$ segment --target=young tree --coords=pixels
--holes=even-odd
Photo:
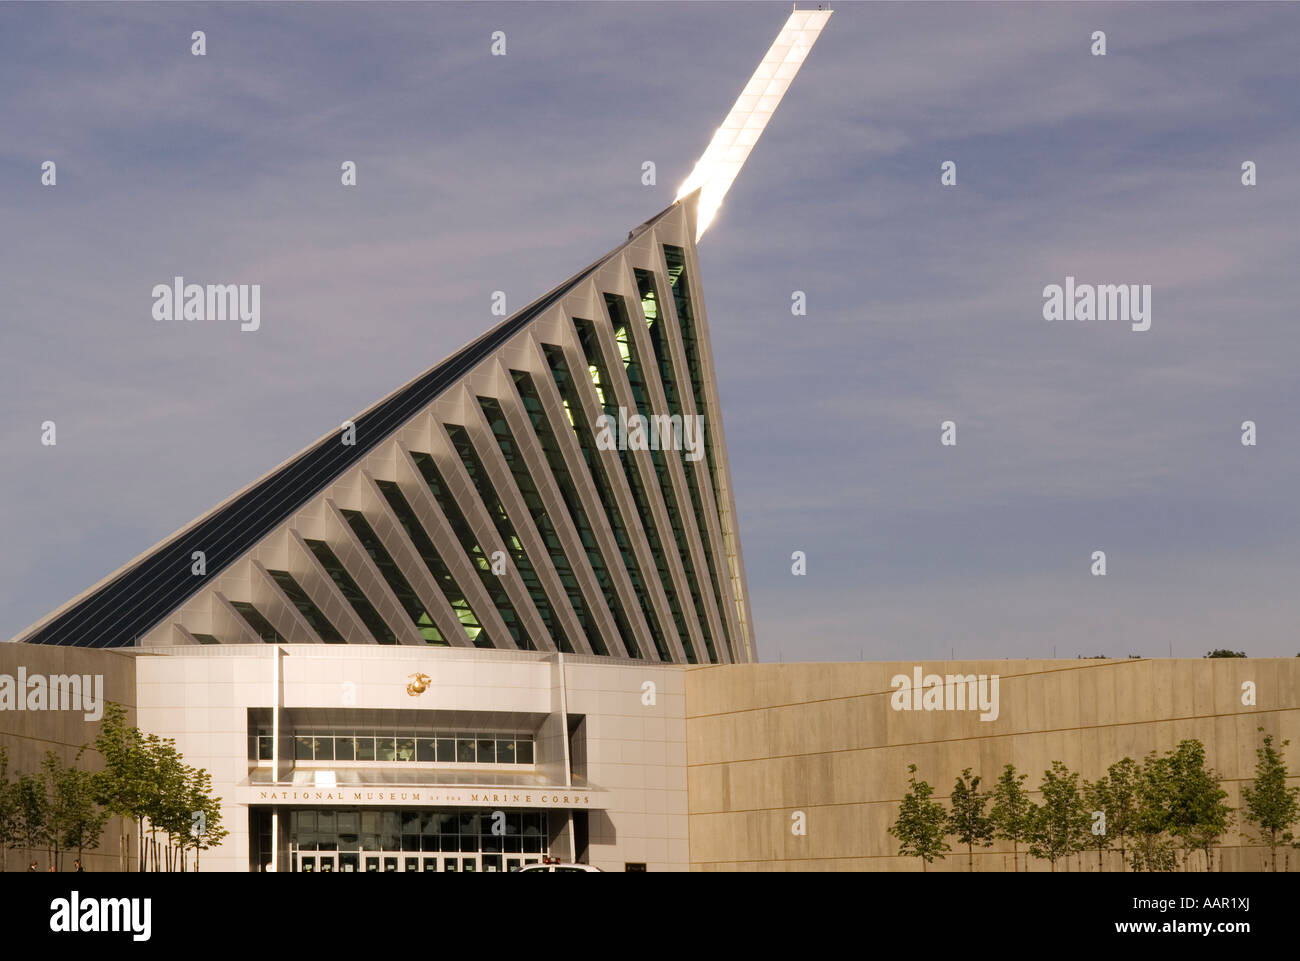
[[[61,824],[63,848],[68,851],[76,849],[78,861],[83,859],[85,851],[97,849],[108,814],[98,806],[95,799],[97,780],[95,775],[74,765],[59,768],[53,793]],[[84,753],[84,748],[76,755],[79,762]]]
[[[1103,776],[1093,782],[1085,781],[1083,791],[1083,801],[1089,812],[1090,846],[1097,848],[1098,872],[1103,871],[1103,852],[1110,849],[1110,816],[1108,812],[1113,806],[1109,776]]]
[[[145,813],[149,823],[149,863],[153,871],[172,870],[172,841],[176,836],[185,834],[189,825],[189,811],[187,793],[188,769],[176,748],[174,740],[149,734],[145,740],[151,775],[151,788],[146,798]],[[157,835],[160,829],[167,835],[167,843],[165,847],[159,843]]]
[[[1018,870],[1018,844],[1029,841],[1031,830],[1030,812],[1032,806],[1021,784],[1028,778],[1027,774],[1017,774],[1014,765],[1007,763],[992,792],[993,804],[990,813],[995,835],[998,839],[1011,841],[1013,845],[1013,870]]]
[[[1273,747],[1273,735],[1265,734],[1262,747],[1256,749],[1257,759],[1254,783],[1242,787],[1245,819],[1258,828],[1258,840],[1268,847],[1271,869],[1275,873],[1277,847],[1295,841],[1291,827],[1300,816],[1300,788],[1286,786],[1287,770],[1281,752]],[[1283,751],[1289,744],[1289,740],[1282,740],[1279,746]],[[1265,728],[1261,727],[1257,730],[1262,734]]]
[[[1198,850],[1205,854],[1207,871],[1212,869],[1212,847],[1227,830],[1231,822],[1232,811],[1223,801],[1228,794],[1220,788],[1220,779],[1214,771],[1205,767],[1205,747],[1198,739],[1183,740],[1169,756],[1170,787],[1169,832],[1184,846],[1184,869],[1186,869],[1190,852]]]
[[[30,860],[34,851],[48,843],[50,837],[48,828],[49,804],[43,780],[33,775],[25,774],[20,776],[15,786],[15,818],[17,834],[21,846],[25,852],[25,859]]]
[[[1042,802],[1035,810],[1030,850],[1033,856],[1049,860],[1053,871],[1058,860],[1084,848],[1090,820],[1079,791],[1077,772],[1071,772],[1061,761],[1053,761],[1051,769],[1045,771],[1040,787]]]
[[[198,872],[200,852],[220,844],[229,832],[222,826],[220,801],[211,795],[211,780],[206,768],[193,769],[188,786],[188,806],[190,810],[190,826],[186,836],[186,843],[195,850],[194,870]]]
[[[1126,757],[1108,767],[1107,773],[1109,801],[1111,805],[1106,814],[1108,835],[1118,841],[1121,858],[1121,871],[1126,870],[1126,840],[1133,835],[1137,804],[1137,781],[1139,774],[1138,766],[1133,759]]]
[[[1168,833],[1171,820],[1170,810],[1172,798],[1171,777],[1169,757],[1160,757],[1151,751],[1144,759],[1135,781],[1135,809],[1133,823],[1135,842],[1132,861],[1134,869],[1140,871],[1171,871],[1176,865],[1173,842]]]
[[[6,871],[9,851],[17,848],[18,844],[16,804],[16,786],[8,778],[8,752],[4,746],[0,744],[0,871]]]
[[[62,869],[62,861],[63,839],[70,812],[64,798],[60,796],[59,783],[63,767],[56,753],[47,750],[41,764],[42,791],[47,799],[46,812],[46,831],[47,841],[51,849],[52,863],[58,871]]]
[[[95,776],[95,797],[109,815],[118,817],[121,830],[121,871],[127,870],[128,822],[135,821],[139,827],[143,822],[144,797],[149,790],[147,765],[142,736],[138,729],[126,726],[126,712],[121,705],[110,702],[105,705],[104,713],[94,747],[104,759],[105,768]],[[143,871],[144,863],[141,857],[138,867]]]
[[[923,870],[937,857],[943,858],[945,852],[950,850],[944,839],[946,812],[941,804],[931,800],[934,788],[926,782],[916,780],[917,765],[909,764],[909,787],[900,805],[898,820],[889,829],[889,833],[900,841],[900,854],[921,857]]]
[[[983,813],[989,796],[980,793],[979,788],[981,780],[979,776],[971,777],[971,768],[966,768],[955,782],[950,799],[950,810],[946,823],[946,832],[968,846],[968,869],[973,872],[973,846],[978,844],[986,848],[992,844],[993,828],[991,819]]]

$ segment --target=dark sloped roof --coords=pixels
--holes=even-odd
[[[329,435],[215,510],[132,562],[126,569],[20,639],[30,643],[100,647],[128,647],[285,520],[466,373],[629,243],[637,231],[618,247],[355,418],[357,443],[348,447],[340,443],[338,433]],[[202,549],[206,559],[206,576],[191,574],[191,554]],[[641,226],[649,226],[673,209],[671,205]]]

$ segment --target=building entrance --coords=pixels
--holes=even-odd
[[[302,873],[411,873],[422,872],[465,873],[513,871],[525,865],[539,863],[541,859],[538,855],[484,853],[470,854],[415,854],[399,852],[330,853],[294,851],[291,858],[296,871]]]
[[[295,809],[288,812],[289,870],[304,873],[504,873],[542,860],[548,848],[547,814],[543,811],[342,809]]]

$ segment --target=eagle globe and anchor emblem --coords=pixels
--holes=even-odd
[[[406,686],[406,692],[409,696],[416,697],[424,693],[432,683],[431,679],[427,674],[417,672],[407,676],[412,680]]]

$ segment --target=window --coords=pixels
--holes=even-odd
[[[358,511],[342,510],[342,514],[403,607],[411,618],[417,629],[427,644],[449,646],[433,622],[432,618],[366,519]]]
[[[565,462],[558,440],[552,430],[531,376],[525,372],[511,370],[511,375],[560,491],[561,495],[586,552],[590,564],[613,616],[628,657],[641,658],[640,649],[615,588],[604,558]]]
[[[479,621],[446,565],[397,484],[391,481],[377,481],[379,487],[435,582],[439,586],[471,643],[479,647],[493,647]]]
[[[577,437],[623,558],[624,564],[660,657],[663,661],[669,658],[657,617],[648,600],[640,569],[631,550],[626,532],[602,461],[593,446],[595,434],[588,423],[561,348],[543,343],[543,349]]]
[[[331,549],[323,542],[316,540],[306,540],[307,545],[362,621],[371,632],[377,642],[383,644],[397,644],[397,638],[343,566]]]
[[[493,523],[515,562],[515,567],[536,609],[559,651],[572,654],[572,648],[552,608],[546,593],[525,549],[522,544],[504,506],[490,480],[464,427],[457,425],[445,425],[453,444]]]
[[[344,643],[344,639],[326,617],[311,600],[304,590],[288,572],[279,570],[267,571],[283,592],[299,611],[324,643]]]
[[[636,463],[630,451],[618,450],[618,456],[629,488],[641,517],[651,554],[657,565],[659,577],[689,663],[695,660],[656,525]],[[642,415],[648,415],[649,409],[645,397],[636,350],[626,309],[621,297],[605,294],[620,350],[637,407]],[[575,319],[574,323],[593,378],[609,383],[604,357],[594,325],[590,321]],[[671,655],[656,619],[653,634],[658,653],[661,661],[671,661]],[[620,415],[618,400],[611,392],[605,399],[605,413],[616,418]]]
[[[230,604],[243,618],[253,630],[265,643],[286,643],[283,638],[270,623],[251,603],[236,601]]]
[[[492,430],[500,450],[510,470],[524,502],[551,557],[552,565],[568,596],[576,616],[582,627],[593,652],[602,655],[609,653],[593,619],[556,531],[532,476],[516,446],[514,437],[497,399],[478,397],[479,405]]]
[[[489,732],[477,733],[437,734],[403,731],[397,733],[307,729],[292,732],[294,759],[306,761],[361,761],[366,762],[513,765],[534,763],[534,746],[531,737]],[[272,735],[260,728],[249,736],[249,756],[252,760],[257,752],[265,760],[271,759]]]
[[[702,364],[696,339],[695,324],[687,274],[684,248],[664,244],[663,249],[687,362],[687,372],[697,414],[707,419],[707,406],[702,371]],[[724,596],[720,589],[717,571],[719,563],[715,558],[704,521],[705,511],[696,480],[694,465],[686,471],[694,509],[704,545],[712,585],[720,611],[724,603]],[[704,446],[707,467],[717,509],[722,512],[724,502],[717,484],[712,445],[705,439]],[[735,654],[724,614],[721,618],[725,644],[734,662]],[[718,516],[718,528],[725,533],[727,529],[722,517]]]
[[[492,573],[487,554],[478,542],[464,515],[450,494],[450,490],[430,454],[421,452],[411,452],[412,457],[452,529],[477,572],[487,592],[518,648],[528,650],[536,649],[521,625],[500,578]]]

